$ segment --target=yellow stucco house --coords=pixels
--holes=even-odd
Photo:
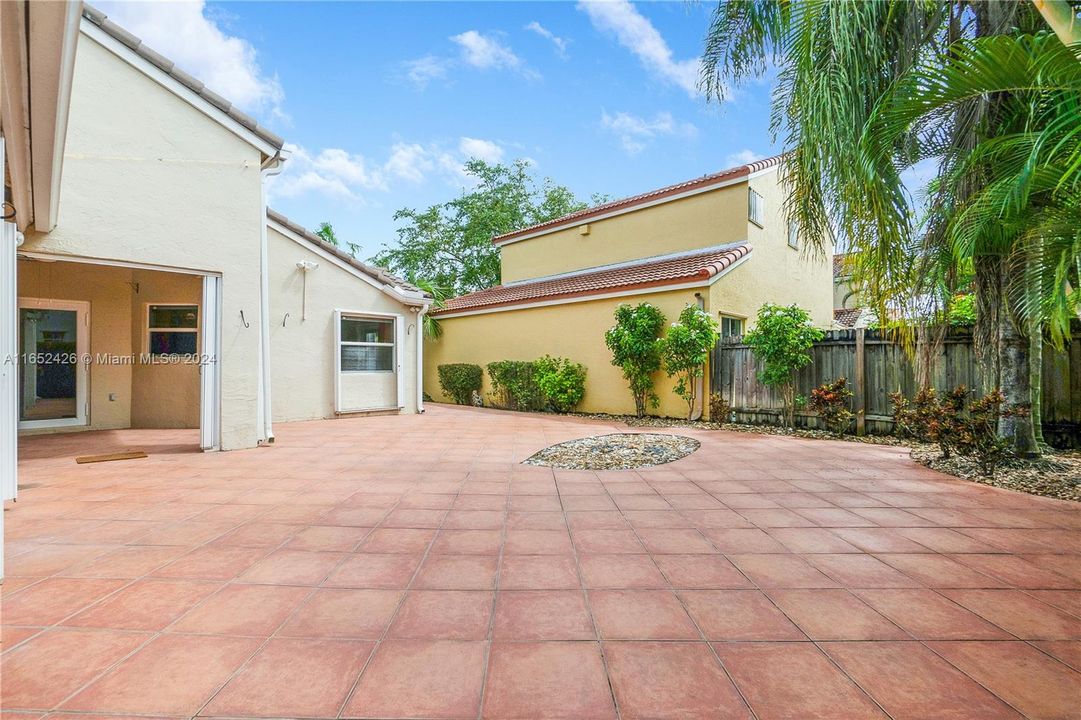
[[[410,413],[422,410],[420,370],[422,318],[431,299],[419,289],[355,259],[267,207],[267,182],[288,160],[283,141],[95,9],[80,2],[0,2],[0,159],[5,181],[4,217],[0,227],[0,500],[16,497],[19,438],[35,434],[135,428],[191,428],[192,450],[229,450],[274,441],[274,422],[377,412]],[[86,435],[86,454],[94,453],[94,435]]]
[[[493,238],[501,255],[502,285],[449,300],[444,307],[431,312],[442,324],[442,336],[425,344],[425,391],[438,400],[447,400],[439,386],[437,366],[446,363],[474,363],[483,366],[495,360],[530,360],[547,354],[566,357],[587,366],[586,395],[578,409],[585,412],[634,413],[633,400],[618,368],[611,365],[603,334],[613,323],[613,312],[620,304],[648,302],[660,308],[671,322],[687,304],[697,304],[718,319],[723,334],[740,334],[749,328],[759,307],[765,303],[798,304],[808,311],[818,327],[829,328],[833,319],[833,273],[830,247],[820,254],[801,247],[783,212],[784,194],[779,178],[779,158],[770,158],[588,209]],[[685,416],[686,403],[672,392],[673,382],[658,373],[657,386],[660,415]],[[708,371],[705,388],[698,398],[708,397]]]

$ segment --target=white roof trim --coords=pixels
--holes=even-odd
[[[565,224],[557,224],[552,226],[541,228],[523,235],[502,241],[492,241],[498,248],[518,242],[591,223],[637,211],[704,193],[713,191],[741,183],[746,183],[753,174],[740,176],[719,181],[697,188],[672,195],[664,196],[647,202],[637,203],[608,211],[600,214],[575,219]]]
[[[381,283],[352,265],[308,241],[294,231],[271,218],[266,218],[267,226],[307,250],[389,296],[403,304],[414,306],[428,305],[432,301],[420,294],[415,294],[393,285]]]
[[[512,287],[532,283],[578,276],[598,272],[629,267],[668,260],[727,250],[748,244],[746,240],[719,245],[656,256],[651,256],[622,262],[609,264],[556,274],[520,280],[504,282],[504,287]]]
[[[278,152],[278,148],[272,145],[230,117],[220,109],[138,54],[83,16],[80,27],[82,33],[196,109],[266,155],[273,156]]]
[[[661,293],[685,289],[709,287],[747,260],[752,254],[748,253],[709,279],[670,285],[664,285],[587,295],[583,295],[545,300],[541,299],[534,302],[470,309],[433,315],[438,320],[467,316],[520,310],[532,308],[560,305],[623,297]]]

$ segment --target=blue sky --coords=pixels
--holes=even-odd
[[[401,207],[421,208],[453,197],[467,184],[460,167],[469,156],[505,161],[528,157],[538,175],[551,177],[584,197],[596,192],[619,197],[691,178],[774,152],[768,129],[769,83],[764,81],[737,90],[731,101],[707,103],[694,86],[712,3],[664,2],[614,2],[355,3],[226,2],[100,3],[109,16],[287,139],[293,156],[271,190],[271,205],[308,227],[331,221],[340,239],[358,244],[364,259],[395,238],[394,212]]]

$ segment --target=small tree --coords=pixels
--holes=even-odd
[[[769,386],[778,387],[782,396],[784,425],[792,427],[794,418],[795,372],[813,361],[809,351],[815,341],[822,339],[823,332],[813,327],[808,313],[797,305],[783,306],[768,303],[759,309],[754,329],[744,335],[744,342],[751,347],[756,357],[762,364],[762,368],[758,373],[758,380]]]
[[[328,222],[322,222],[315,231],[315,234],[329,244],[339,248],[340,242],[336,236],[333,226]]]
[[[688,305],[681,313],[678,321],[669,328],[663,343],[662,352],[665,368],[669,377],[677,377],[674,392],[688,403],[688,420],[692,416],[697,395],[697,379],[702,377],[706,360],[719,338],[718,323],[706,312],[695,306]]]
[[[659,337],[665,322],[665,317],[659,309],[646,302],[634,307],[625,304],[618,307],[614,314],[616,324],[605,333],[605,342],[613,355],[612,364],[620,368],[634,398],[637,417],[644,417],[647,403],[655,408],[659,401],[654,391],[654,375],[661,367],[661,352],[663,340]]]

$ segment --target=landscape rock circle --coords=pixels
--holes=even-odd
[[[656,433],[614,433],[575,439],[552,445],[541,450],[525,460],[523,464],[564,469],[599,470],[625,470],[650,467],[669,463],[687,456],[700,448],[700,442],[692,438],[676,435]]]

